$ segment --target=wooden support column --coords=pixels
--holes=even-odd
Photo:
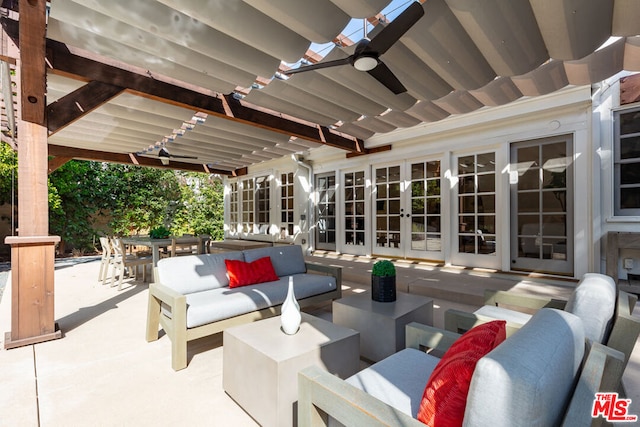
[[[18,237],[6,237],[5,243],[11,245],[12,267],[12,301],[11,332],[6,333],[5,345],[7,349],[41,342],[62,337],[56,326],[54,318],[54,273],[55,245],[61,239],[57,236],[48,236],[48,191],[47,184],[48,160],[46,119],[45,115],[46,103],[45,33],[46,29],[46,0],[19,0],[20,17],[19,40],[20,58],[17,69],[20,77],[20,95],[21,115],[18,126]]]

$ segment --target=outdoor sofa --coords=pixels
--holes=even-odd
[[[544,308],[538,311],[529,322],[478,360],[470,375],[468,393],[456,412],[464,427],[579,426],[598,425],[604,421],[601,417],[593,419],[591,415],[596,392],[616,391],[623,372],[624,354],[597,343],[591,344],[586,339],[582,320],[573,314],[555,309]],[[460,338],[459,334],[411,322],[406,328],[406,349],[394,354],[347,379],[343,380],[317,367],[306,368],[299,373],[298,425],[302,427],[331,425],[364,426],[425,426],[417,417],[421,404],[445,404],[457,400],[450,395],[444,396],[437,392],[423,402],[423,394],[431,373],[438,370],[439,358],[420,350],[434,349],[434,353],[441,354]],[[439,383],[450,385],[459,381],[457,370],[451,379]]]
[[[288,277],[293,277],[295,295],[301,307],[341,298],[342,267],[305,262],[301,247],[297,245],[284,245],[237,251],[166,258],[159,261],[155,273],[155,283],[149,284],[149,297],[146,336],[148,342],[159,339],[159,326],[163,329],[171,341],[172,349],[172,369],[177,370],[187,367],[187,343],[192,340],[218,333],[229,327],[279,315],[288,290]],[[253,263],[268,256],[278,280],[237,287],[229,288],[229,277],[225,260]],[[250,274],[257,272],[248,266]]]

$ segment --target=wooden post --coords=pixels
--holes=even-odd
[[[20,22],[19,37],[20,59],[17,67],[20,78],[20,109],[21,115],[18,126],[18,237],[6,237],[5,243],[11,245],[12,265],[12,331],[6,334],[4,347],[8,349],[62,337],[56,327],[54,319],[54,270],[55,244],[61,239],[56,236],[48,236],[48,193],[47,180],[48,164],[47,131],[45,115],[46,103],[45,33],[46,29],[46,0],[19,0]]]

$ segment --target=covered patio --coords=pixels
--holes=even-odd
[[[99,260],[53,261],[57,237],[48,235],[46,175],[73,158],[194,171],[225,177],[226,237],[261,237],[276,243],[303,244],[313,260],[344,265],[345,295],[367,290],[373,256],[387,255],[399,259],[399,290],[435,298],[435,326],[443,326],[443,311],[450,307],[471,311],[480,306],[485,287],[567,298],[581,274],[603,270],[607,231],[637,231],[637,218],[615,219],[614,198],[614,114],[640,101],[638,78],[620,81],[640,68],[640,2],[629,0],[595,2],[532,0],[478,2],[465,0],[398,1],[379,0],[292,0],[158,1],[23,0],[3,2],[3,103],[2,140],[17,149],[19,158],[19,235],[7,239],[14,249],[11,280],[0,300],[0,333],[12,328],[0,352],[0,425],[256,425],[222,389],[222,335],[204,338],[189,346],[189,367],[179,372],[171,371],[169,339],[144,342],[148,285],[134,282],[120,292],[97,281]],[[519,175],[534,169],[541,179],[553,175],[560,190],[546,189],[557,201],[558,243],[519,229],[509,197]],[[320,178],[341,185],[367,181],[358,215],[353,214],[351,242],[345,224],[326,252],[317,250],[314,217],[319,207],[312,167]],[[420,228],[400,207],[400,199],[374,200],[375,179],[395,175],[397,187],[411,180],[394,171],[411,174],[422,166],[421,185],[439,190],[416,202],[407,190],[404,207],[423,206]],[[633,414],[640,414],[640,352],[636,350],[624,376]],[[550,167],[536,158],[520,169],[517,151],[554,145]],[[364,52],[380,69],[356,70],[365,37],[377,50]],[[342,65],[295,74],[298,67],[334,60]],[[489,196],[461,187],[465,183],[490,182]],[[468,218],[491,222],[489,233],[477,226],[466,228]],[[314,306],[312,314],[331,319],[331,305]],[[338,219],[350,202],[346,192],[338,194]],[[389,203],[399,208],[378,217],[382,226],[370,218]],[[522,255],[520,235],[535,247]],[[404,221],[402,238],[388,223]],[[484,195],[494,203],[476,210]],[[511,269],[521,254],[525,267]],[[411,20],[400,32],[393,23]],[[373,42],[382,33],[390,43]],[[539,202],[536,220],[546,214]],[[465,199],[474,210],[465,216]],[[292,192],[278,199],[284,187]]]
[[[99,259],[93,258],[78,258],[56,262],[55,272],[57,284],[56,318],[65,334],[62,339],[0,352],[0,400],[1,424],[9,426],[79,426],[84,425],[118,426],[163,425],[253,426],[257,424],[222,389],[222,334],[196,340],[188,346],[189,367],[175,373],[170,367],[170,343],[167,336],[149,344],[144,337],[147,302],[147,284],[127,281],[122,292],[98,282]],[[431,296],[434,300],[434,325],[442,327],[443,313],[448,308],[473,310],[482,304],[481,297],[484,288],[511,289],[534,295],[566,297],[572,290],[565,281],[537,280],[515,275],[491,275],[481,271],[437,267],[427,263],[406,263],[398,262],[398,289]],[[320,252],[312,261],[342,265],[344,273],[343,295],[366,291],[372,260]],[[640,413],[640,346],[636,346],[623,378],[629,397],[633,402],[629,409],[632,414]],[[0,302],[0,325],[7,325],[10,317],[11,290],[6,288]],[[308,310],[310,314],[331,320],[331,304],[325,304]]]

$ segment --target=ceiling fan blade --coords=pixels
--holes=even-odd
[[[414,2],[389,24],[380,31],[370,42],[368,46],[368,50],[377,52],[378,55],[382,55],[414,25],[424,14],[424,9],[420,3]]]
[[[369,74],[375,78],[382,84],[395,94],[405,93],[407,90],[404,86],[388,67],[381,61],[379,61],[377,66],[373,69],[368,71]]]
[[[345,58],[324,62],[320,62],[306,66],[301,67],[284,71],[283,74],[288,75],[319,69],[337,66],[351,64],[353,55],[351,55]]]

